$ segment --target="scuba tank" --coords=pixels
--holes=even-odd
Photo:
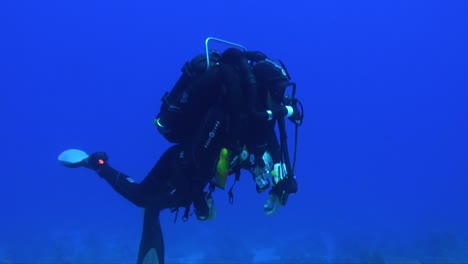
[[[187,131],[194,131],[194,129],[200,123],[205,111],[198,108],[209,107],[208,99],[200,97],[211,93],[203,93],[203,95],[194,94],[191,90],[194,82],[201,81],[208,82],[214,82],[216,79],[216,71],[213,69],[217,67],[220,55],[216,52],[209,53],[210,63],[210,68],[207,68],[207,62],[204,54],[197,55],[189,62],[185,63],[181,70],[182,74],[172,89],[164,94],[161,99],[162,103],[159,112],[154,120],[154,124],[157,128],[158,132],[167,140],[172,143],[179,143],[187,140],[192,134]],[[210,88],[210,85],[206,85],[207,89]]]

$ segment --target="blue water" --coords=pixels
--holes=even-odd
[[[304,124],[300,129],[297,168],[299,191],[274,217],[265,217],[261,209],[267,194],[257,195],[249,175],[245,174],[236,190],[235,205],[228,205],[226,192],[215,192],[218,215],[214,222],[200,223],[193,217],[187,222],[173,223],[173,215],[166,211],[162,216],[168,262],[192,263],[221,262],[265,263],[294,261],[328,263],[459,263],[468,262],[468,50],[468,8],[464,1],[215,1],[38,1],[7,1],[0,6],[0,52],[1,174],[0,263],[135,263],[141,233],[142,211],[119,196],[99,177],[85,169],[70,170],[58,165],[57,155],[67,148],[80,148],[89,152],[106,150],[113,166],[138,180],[142,179],[169,145],[155,130],[152,120],[159,108],[161,95],[176,82],[183,63],[202,51],[205,37],[213,36],[240,43],[252,50],[260,50],[285,62],[295,82],[306,112]]]

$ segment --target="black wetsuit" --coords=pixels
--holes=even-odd
[[[188,207],[193,202],[194,196],[194,191],[202,191],[206,182],[199,180],[194,181],[197,169],[191,162],[187,162],[185,155],[188,147],[182,144],[178,144],[171,147],[164,153],[144,179],[139,183],[135,182],[132,178],[110,166],[107,162],[95,169],[100,176],[107,181],[111,187],[125,198],[137,206],[145,209],[144,214],[142,234],[139,249],[137,264],[149,263],[150,264],[154,263],[165,264],[165,253],[163,236],[159,216],[161,211],[165,209],[170,209],[187,208],[184,212],[184,218],[188,217]],[[272,137],[271,139],[273,143],[270,147],[278,150],[273,152],[274,160],[279,158],[279,150],[276,139]],[[94,157],[98,160],[99,156]]]
[[[183,100],[191,100],[195,95],[197,103],[191,104],[187,110],[195,112],[202,120],[201,124],[195,125],[196,129],[186,133],[191,133],[185,142],[170,147],[161,157],[145,178],[139,184],[123,173],[111,167],[108,163],[92,166],[102,178],[110,184],[114,190],[136,205],[145,209],[143,232],[138,259],[138,263],[142,263],[152,249],[156,250],[156,255],[160,264],[164,264],[164,246],[159,219],[159,212],[164,209],[189,208],[193,201],[196,208],[205,202],[203,190],[214,175],[220,151],[224,146],[235,152],[241,150],[244,145],[256,156],[256,162],[260,159],[266,149],[270,150],[274,161],[278,163],[281,159],[281,152],[274,129],[275,117],[270,121],[264,110],[268,109],[267,91],[259,90],[258,94],[252,94],[252,89],[256,88],[245,84],[242,74],[235,64],[227,63],[210,69],[193,84]],[[178,124],[176,119],[171,125],[191,125],[189,124]],[[188,209],[184,215],[188,218]],[[91,155],[90,159],[99,158]],[[91,159],[90,163],[98,163]],[[257,95],[263,99],[258,100]]]
[[[204,56],[197,56],[183,68],[183,74],[172,90],[163,97],[163,106],[160,114],[169,127],[176,127],[183,132],[184,142],[173,146],[167,150],[142,182],[138,184],[127,180],[125,175],[109,167],[103,168],[100,173],[119,193],[138,206],[165,208],[183,206],[189,206],[192,200],[197,208],[203,201],[203,189],[216,173],[216,166],[221,148],[227,148],[238,154],[245,146],[255,157],[255,163],[261,163],[263,152],[269,150],[275,163],[281,162],[281,151],[274,128],[278,116],[270,118],[266,113],[266,109],[272,109],[280,116],[284,115],[284,108],[278,103],[283,97],[275,98],[273,91],[283,91],[288,81],[274,65],[269,63],[260,63],[254,72],[242,53],[235,49],[227,49],[216,62],[216,66],[206,69],[206,62]],[[190,112],[192,118],[186,118],[182,121],[175,118]],[[169,106],[164,113],[164,104]],[[257,85],[256,78],[262,82]],[[164,136],[167,131],[160,131]],[[163,115],[170,111],[170,115]]]
[[[144,179],[138,183],[130,177],[112,167],[107,163],[101,166],[96,170],[99,175],[108,182],[111,187],[120,194],[138,207],[147,208],[156,208],[161,210],[190,204],[190,200],[187,194],[190,188],[190,179],[189,175],[192,171],[193,167],[188,166],[181,157],[184,151],[183,145],[179,144],[171,147],[164,153]]]
[[[197,195],[203,198],[202,193],[194,195],[194,190],[203,192],[202,181],[192,181],[197,177],[191,176],[197,173],[197,168],[195,168],[192,162],[188,162],[185,154],[189,147],[182,144],[178,144],[169,148],[161,157],[145,178],[139,183],[135,182],[132,178],[110,166],[107,162],[94,167],[98,174],[109,183],[110,186],[117,192],[137,206],[145,209],[142,235],[139,250],[137,264],[148,263],[155,263],[164,264],[165,253],[163,236],[159,216],[160,212],[165,209],[179,209],[179,207],[186,208],[183,218],[188,218],[189,211],[188,209],[194,199],[195,195]],[[99,164],[98,160],[101,158],[99,153],[90,156],[90,163],[95,164]]]

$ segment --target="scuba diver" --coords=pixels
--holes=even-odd
[[[286,173],[293,170],[284,160],[289,158],[286,144],[279,145],[275,131],[275,124],[281,122],[283,117],[287,117],[299,126],[303,119],[302,106],[297,99],[284,97],[286,87],[293,85],[295,94],[295,84],[290,82],[290,78],[284,67],[277,64],[260,52],[243,52],[235,48],[229,48],[221,54],[214,51],[196,56],[182,68],[182,75],[170,92],[164,94],[160,111],[154,121],[160,133],[171,143],[187,143],[190,149],[188,159],[202,169],[193,174],[200,183],[194,186],[194,205],[198,220],[203,220],[209,211],[205,197],[210,198],[215,185],[223,189],[228,175],[235,174],[238,181],[241,169],[246,169],[251,172],[256,183],[257,192],[262,192],[270,187],[269,176],[273,176],[273,187],[264,208],[267,215],[276,212],[280,203],[284,205],[290,192],[282,191],[289,185],[291,190],[298,189],[292,172],[288,178]],[[211,179],[210,191],[208,194],[202,191]],[[210,178],[213,174],[216,167],[216,178]],[[230,165],[224,165],[224,170],[220,165],[224,162]],[[229,193],[232,202],[232,186]],[[196,133],[187,133],[187,131],[200,131]],[[285,130],[280,130],[285,137]],[[213,157],[218,157],[214,163]],[[301,106],[301,112],[297,107]],[[283,153],[288,155],[283,157]]]
[[[289,195],[297,192],[297,185],[287,149],[285,129],[285,117],[297,124],[302,123],[303,115],[299,109],[300,103],[294,98],[284,98],[284,91],[290,83],[289,77],[284,68],[274,63],[263,54],[258,52],[242,52],[236,49],[229,49],[221,54],[213,52],[206,61],[199,56],[184,65],[182,70],[183,74],[171,91],[163,96],[161,110],[154,120],[159,132],[169,141],[175,144],[166,150],[148,174],[140,183],[109,165],[107,153],[103,152],[95,152],[82,161],[79,165],[94,170],[101,177],[117,192],[136,205],[145,209],[142,237],[140,243],[137,263],[164,263],[164,244],[159,216],[161,210],[170,209],[176,213],[176,220],[180,208],[185,208],[183,219],[187,221],[192,203],[198,220],[211,220],[215,215],[211,193],[216,186],[223,189],[228,175],[235,174],[237,180],[241,169],[248,169],[253,175],[259,193],[270,187],[268,177],[271,177],[272,186],[268,203],[285,205]],[[277,122],[280,134],[280,142],[278,142],[274,126]],[[208,192],[204,191],[207,185],[211,185]]]

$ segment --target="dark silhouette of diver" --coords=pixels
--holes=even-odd
[[[187,220],[189,216],[189,209],[193,203],[198,220],[208,220],[213,217],[211,191],[203,191],[207,185],[225,188],[219,179],[231,174],[239,175],[241,169],[248,169],[252,173],[258,193],[265,190],[270,186],[271,180],[270,200],[284,206],[289,195],[297,191],[297,185],[287,149],[284,120],[288,118],[298,125],[302,122],[302,113],[298,109],[298,100],[284,98],[284,88],[291,83],[283,68],[269,60],[260,53],[245,54],[235,49],[229,49],[218,58],[216,66],[201,72],[199,78],[190,80],[190,90],[180,93],[187,100],[201,90],[196,87],[204,87],[205,97],[214,100],[208,103],[198,99],[196,107],[184,109],[180,107],[175,111],[169,93],[164,96],[162,109],[155,122],[159,131],[173,142],[179,142],[166,150],[145,178],[139,183],[123,173],[110,166],[106,152],[97,152],[90,155],[82,165],[95,171],[117,192],[137,206],[144,208],[144,222],[137,263],[142,264],[164,263],[164,244],[159,215],[162,210],[170,209],[178,212],[179,208],[185,208],[183,219]],[[182,140],[171,138],[176,130],[170,126],[181,125],[162,110],[166,107],[180,116],[181,110],[199,110],[200,124],[194,123],[191,131],[185,127],[181,131],[187,133]],[[229,152],[225,167],[219,165],[223,162],[221,153]],[[279,124],[280,142],[278,142],[274,128],[275,123]],[[255,57],[257,62],[254,66],[248,63],[248,56]]]
[[[303,119],[302,106],[295,96],[295,83],[290,83],[290,78],[283,64],[279,65],[260,52],[243,52],[233,47],[221,53],[213,52],[196,56],[182,67],[182,75],[170,92],[164,94],[160,111],[154,120],[158,130],[170,143],[186,143],[192,146],[188,153],[200,171],[194,174],[194,181],[201,181],[193,187],[194,205],[198,219],[203,219],[208,210],[201,190],[212,177],[222,148],[228,148],[231,157],[240,157],[234,160],[239,163],[236,169],[245,168],[250,170],[256,183],[257,192],[262,192],[270,187],[268,179],[273,168],[277,172],[272,184],[282,183],[281,179],[294,169],[288,163],[289,157],[283,120],[286,116],[297,125],[301,124]],[[283,200],[287,199],[288,194],[277,191],[281,187],[276,187],[271,191]],[[279,124],[282,140],[279,146],[275,130],[275,124]],[[289,86],[293,86],[293,97],[285,98],[285,89]],[[271,157],[271,168],[265,167],[265,161],[270,160],[265,155],[266,150]],[[254,158],[251,163],[245,161],[248,152]],[[291,173],[289,179],[295,176]]]

